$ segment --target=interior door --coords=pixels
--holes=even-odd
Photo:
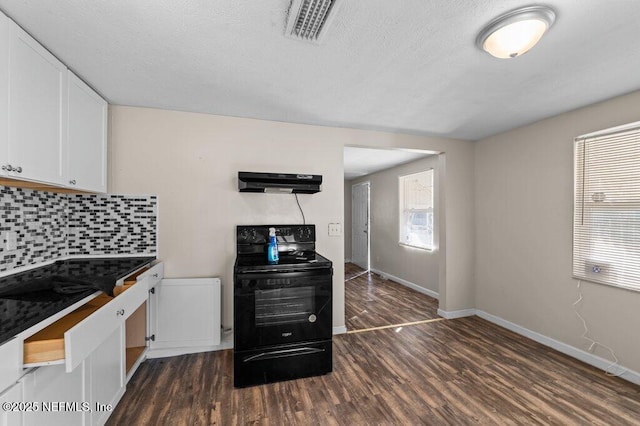
[[[352,190],[352,262],[357,265],[367,270],[369,269],[369,182],[353,185]]]

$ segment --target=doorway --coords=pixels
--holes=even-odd
[[[402,187],[400,177],[428,170],[439,170],[439,157],[432,152],[411,150],[345,147],[344,158],[345,232],[345,324],[348,332],[353,332],[419,323],[437,320],[440,253],[437,249],[418,248],[401,243],[400,191]],[[435,179],[434,186],[441,181]],[[434,200],[438,199],[436,190]]]
[[[370,268],[370,213],[370,182],[364,182],[352,185],[352,262],[367,272]]]

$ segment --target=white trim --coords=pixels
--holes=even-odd
[[[333,335],[336,335],[343,334],[347,333],[347,329],[345,325],[341,325],[343,326],[334,326],[333,329]]]
[[[594,132],[586,134],[581,135],[576,137],[575,140],[579,139],[597,137],[629,130],[633,130],[640,127],[640,121],[627,124],[613,127]]]
[[[427,295],[436,299],[440,298],[439,297],[439,293],[429,289],[423,287],[419,285],[395,276],[379,270],[371,267],[370,271],[379,275],[384,279],[389,279],[412,289],[420,293]]]
[[[606,370],[613,362],[603,358],[541,334],[496,316],[480,310],[476,310],[476,315],[488,321],[542,344],[558,351],[602,370]],[[620,368],[626,370],[620,377],[630,382],[640,385],[640,373],[639,373],[621,365]]]
[[[219,345],[207,346],[190,347],[176,348],[170,348],[150,349],[147,354],[148,359],[160,358],[205,352],[220,351],[220,350],[231,349],[233,346],[233,342],[223,342]]]
[[[149,349],[147,353],[147,358],[151,359],[156,358],[161,358],[189,354],[224,350],[233,348],[233,333],[225,333],[219,345],[198,346],[190,347],[162,348]]]
[[[437,309],[437,314],[446,319],[455,319],[459,318],[472,316],[476,315],[476,310],[474,309],[468,309],[453,311],[445,311],[441,309]]]

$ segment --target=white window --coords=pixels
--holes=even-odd
[[[399,240],[400,244],[426,249],[433,249],[434,213],[434,198],[433,194],[434,182],[434,174],[433,170],[430,170],[422,172],[399,177],[399,213],[400,218],[399,229]]]
[[[573,276],[576,278],[640,291],[640,122],[579,137],[575,141],[575,182],[573,260]]]

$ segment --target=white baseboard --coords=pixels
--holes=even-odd
[[[161,358],[189,354],[224,350],[233,348],[233,332],[225,332],[222,336],[221,343],[218,345],[201,346],[168,348],[162,348],[150,349],[147,353],[146,357],[150,359],[155,358]]]
[[[474,309],[468,309],[453,311],[445,311],[441,309],[437,309],[437,314],[446,319],[454,319],[476,315],[476,310]]]
[[[233,346],[233,342],[226,342],[222,341],[220,345],[206,346],[189,347],[177,348],[164,348],[149,350],[147,353],[147,358],[151,359],[156,358],[160,358],[205,352],[218,351],[227,349],[231,349]]]
[[[347,333],[347,329],[345,325],[341,326],[337,326],[333,327],[333,335],[343,334]]]
[[[528,329],[496,316],[480,310],[476,310],[476,315],[486,320],[551,348],[602,370],[606,370],[613,362],[593,354]],[[640,385],[640,373],[620,365],[620,369],[626,371],[620,377],[630,382]]]
[[[386,279],[389,279],[395,282],[397,282],[418,292],[427,295],[436,299],[439,299],[439,294],[432,290],[428,289],[406,280],[376,269],[371,267],[370,271],[379,275]]]

